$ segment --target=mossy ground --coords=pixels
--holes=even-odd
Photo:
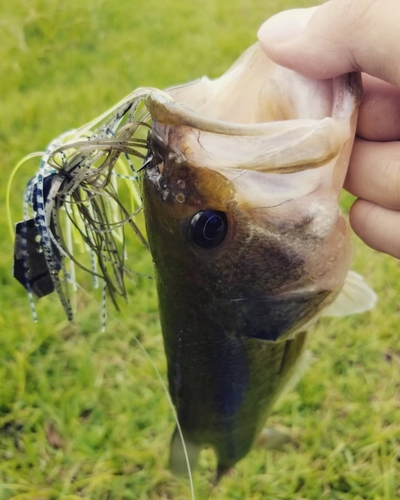
[[[310,3],[272,0],[120,0],[116,2],[97,0],[20,0],[0,3],[0,214],[0,500],[89,499],[190,499],[188,484],[173,477],[166,468],[173,416],[159,379],[134,338],[139,338],[165,379],[165,367],[154,282],[141,277],[130,288],[130,303],[109,317],[106,331],[101,334],[98,295],[79,293],[76,325],[69,325],[55,297],[47,297],[38,302],[39,324],[33,324],[25,291],[11,276],[13,242],[6,222],[5,189],[12,168],[24,154],[43,149],[52,138],[97,116],[136,87],[148,85],[163,88],[207,74],[218,77],[255,38],[257,27],[273,12]],[[312,343],[313,360],[297,391],[289,394],[270,420],[271,425],[288,427],[294,442],[283,452],[254,451],[237,466],[236,472],[212,489],[214,457],[206,451],[194,476],[196,499],[375,499],[390,500],[400,497],[400,262],[372,251],[357,241],[354,266],[377,292],[380,300],[374,312],[343,319],[323,319],[315,330]],[[38,165],[31,161],[17,176],[11,193],[13,220],[21,218],[22,192]],[[131,267],[148,274],[152,272],[150,255],[133,243]],[[349,207],[350,198],[345,195],[344,204]]]

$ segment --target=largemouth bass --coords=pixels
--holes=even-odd
[[[350,273],[351,245],[348,224],[339,212],[339,194],[343,184],[354,136],[358,104],[362,93],[360,75],[353,73],[332,80],[314,81],[277,66],[255,44],[222,78],[212,81],[206,78],[168,91],[173,100],[153,92],[146,102],[153,122],[149,138],[149,154],[142,180],[145,217],[149,242],[156,270],[160,316],[167,360],[169,386],[192,466],[203,446],[212,446],[218,457],[218,478],[246,455],[262,430],[266,419],[278,397],[298,376],[305,359],[310,326],[323,314],[348,314],[369,309],[374,303],[374,294],[357,275]],[[175,431],[172,442],[170,463],[174,472],[183,473],[186,467],[180,438]]]
[[[140,201],[134,186],[138,178],[130,155],[143,159],[141,186],[148,238],[156,270],[160,316],[168,367],[169,387],[192,468],[203,446],[212,446],[218,457],[217,479],[246,455],[261,432],[274,403],[298,379],[306,363],[310,327],[323,314],[344,315],[366,310],[374,306],[375,296],[358,275],[350,272],[351,254],[349,227],[339,211],[339,199],[353,142],[358,106],[362,94],[360,75],[353,73],[331,80],[313,81],[269,61],[258,44],[250,48],[227,73],[213,82],[207,78],[163,92],[151,88],[138,89],[97,119],[52,141],[43,155],[38,172],[27,185],[24,206],[24,219],[16,228],[14,276],[27,288],[35,315],[32,293],[40,297],[56,290],[69,319],[73,318],[69,286],[74,280],[74,262],[103,281],[103,324],[105,328],[105,289],[117,306],[117,295],[126,296],[124,277],[128,274],[123,227],[127,222],[144,243],[140,230],[133,219],[140,210]],[[172,470],[179,474],[188,470],[183,445],[177,432],[173,435],[170,460]],[[90,268],[74,256],[72,243],[78,234],[90,251]],[[137,208],[129,212],[118,195],[118,178],[127,183]],[[151,128],[147,141],[137,133],[150,120]]]

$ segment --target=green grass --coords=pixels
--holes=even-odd
[[[117,2],[97,0],[20,0],[0,3],[0,211],[0,285],[0,500],[89,499],[190,499],[189,484],[172,476],[166,468],[173,416],[159,379],[135,339],[140,339],[160,373],[166,378],[154,282],[141,277],[130,289],[130,303],[109,317],[106,332],[100,333],[100,311],[98,293],[79,293],[76,325],[69,325],[55,297],[47,297],[38,302],[39,324],[33,324],[25,291],[11,276],[13,243],[5,219],[5,186],[13,166],[24,154],[41,149],[54,137],[69,128],[80,125],[101,113],[137,86],[149,85],[162,88],[207,74],[218,77],[254,39],[257,28],[272,12],[309,2],[250,0],[121,0]],[[400,497],[400,307],[400,262],[374,252],[357,241],[354,268],[365,276],[380,298],[377,308],[370,313],[343,319],[325,319],[317,325],[312,344],[313,360],[297,391],[289,394],[271,418],[271,425],[289,428],[294,442],[283,452],[254,451],[238,465],[235,473],[212,490],[213,453],[206,451],[194,476],[197,499],[377,499],[388,500]],[[21,218],[21,200],[25,185],[37,167],[32,161],[19,173],[13,187],[12,206],[14,220]],[[151,256],[132,242],[131,266],[144,273],[152,273]]]

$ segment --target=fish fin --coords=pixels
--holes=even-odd
[[[181,436],[177,428],[175,428],[171,442],[169,464],[171,471],[178,476],[188,476],[188,459],[190,464],[190,469],[193,470],[197,463],[199,454],[202,447],[195,444],[186,438],[184,440],[185,448],[183,446]],[[186,447],[187,456],[185,450],[185,449]]]
[[[309,364],[310,360],[312,356],[311,351],[305,349],[297,361],[286,383],[281,390],[280,394],[278,396],[276,401],[275,406],[281,403],[282,399],[290,392],[295,389],[300,380]]]
[[[362,276],[352,271],[351,270],[348,274],[343,288],[332,304],[331,304],[323,311],[322,316],[344,316],[364,312],[370,310],[375,306],[377,299],[375,292],[366,284]]]
[[[283,432],[274,429],[268,428],[264,428],[257,439],[256,444],[257,447],[262,447],[268,450],[280,450],[283,446],[291,441],[291,437],[287,434]]]

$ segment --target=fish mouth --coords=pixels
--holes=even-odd
[[[212,81],[206,78],[166,91],[173,99],[155,92],[147,98],[147,105],[153,120],[152,136],[154,141],[170,148],[180,161],[207,168],[222,170],[247,170],[276,173],[290,173],[313,169],[326,165],[340,156],[347,142],[351,142],[354,136],[356,113],[362,92],[361,80],[359,74],[351,73],[329,80],[311,80],[285,68],[280,67],[268,59],[257,43],[247,51],[222,78]]]

